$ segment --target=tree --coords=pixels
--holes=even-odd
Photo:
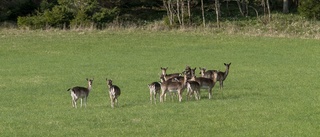
[[[219,20],[220,14],[220,4],[219,0],[215,0],[215,9],[216,17],[217,27],[220,28],[220,18]]]
[[[289,0],[283,0],[283,13],[289,13]]]
[[[201,0],[201,6],[202,14],[203,26],[205,27],[206,26],[205,19],[204,6],[203,0]]]

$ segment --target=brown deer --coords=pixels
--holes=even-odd
[[[220,87],[221,90],[223,87],[223,83],[226,78],[227,78],[229,71],[229,70],[231,63],[228,64],[224,63],[224,64],[226,68],[225,72],[223,72],[219,71],[217,74],[216,81],[219,81]]]
[[[149,84],[148,85],[150,92],[150,101],[152,104],[152,98],[153,98],[155,105],[156,103],[156,98],[157,94],[161,94],[160,93],[161,86],[159,82],[151,82],[153,83]]]
[[[187,101],[194,93],[195,95],[195,99],[198,100],[200,99],[199,92],[200,94],[200,84],[198,82],[194,81],[187,81]]]
[[[201,76],[202,77],[208,78],[216,80],[217,75],[218,71],[216,70],[206,70],[206,68],[203,68],[199,67]]]
[[[111,79],[108,80],[106,77],[107,84],[109,88],[109,94],[111,102],[111,107],[114,108],[114,104],[116,103],[118,107],[118,97],[120,96],[121,92],[120,88],[118,86],[114,85],[113,84]]]
[[[166,68],[160,67],[162,74],[161,72],[161,76],[162,76],[166,79],[168,79],[182,75],[180,74],[182,73],[177,73],[167,74],[166,72],[168,68],[167,66]]]
[[[212,90],[215,85],[216,82],[212,79],[208,78],[200,77],[195,77],[195,76],[191,78],[190,81],[195,81],[199,83],[201,89],[208,89],[209,97],[210,100],[212,97]],[[198,96],[200,100],[200,98],[201,96],[199,91],[199,96]]]
[[[165,81],[162,77],[161,89],[162,91],[160,97],[160,102],[163,102],[163,98],[167,91],[168,92],[172,92],[177,91],[179,98],[179,102],[183,101],[182,100],[182,93],[185,88],[185,87],[187,80],[187,75],[184,75],[184,79],[182,80],[169,80]]]
[[[81,108],[82,106],[82,100],[84,100],[85,107],[86,107],[87,101],[87,99],[92,88],[92,84],[94,79],[90,79],[86,78],[87,82],[88,82],[88,86],[87,88],[79,86],[73,87],[74,88],[70,88],[66,91],[70,91],[71,89],[72,105],[73,107],[77,108],[77,103],[76,103],[79,98],[81,99]]]

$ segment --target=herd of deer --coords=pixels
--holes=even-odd
[[[212,97],[212,90],[215,85],[215,84],[218,80],[220,84],[220,89],[224,88],[223,87],[223,82],[226,78],[229,72],[229,70],[231,63],[228,64],[224,63],[225,67],[226,65],[226,69],[224,72],[216,70],[207,70],[204,68],[199,67],[200,71],[201,77],[196,77],[195,72],[196,68],[192,69],[191,70],[190,66],[186,66],[186,70],[181,73],[177,73],[167,74],[166,71],[168,68],[161,68],[162,73],[160,77],[161,82],[153,82],[149,84],[148,85],[150,92],[150,100],[152,104],[152,98],[156,104],[156,97],[158,93],[159,95],[160,94],[160,98],[160,102],[163,102],[165,96],[168,91],[170,93],[175,92],[178,94],[179,102],[181,102],[182,98],[182,93],[186,88],[187,90],[187,99],[192,95],[194,94],[196,100],[199,100],[201,96],[200,95],[200,89],[208,89],[209,95],[209,99],[213,98]],[[161,91],[161,95],[160,93],[160,89]]]
[[[160,76],[160,82],[153,82],[148,85],[150,92],[150,101],[154,100],[154,103],[156,103],[156,98],[157,94],[160,94],[160,102],[163,102],[165,96],[167,92],[172,93],[177,93],[179,98],[179,102],[183,101],[182,100],[182,92],[187,88],[187,100],[190,96],[194,95],[196,100],[200,100],[200,89],[208,89],[209,99],[213,98],[212,97],[212,90],[218,80],[220,84],[220,89],[224,88],[223,87],[223,82],[226,78],[228,76],[229,70],[231,63],[228,64],[224,63],[226,69],[224,72],[216,70],[207,70],[204,68],[199,67],[200,71],[201,77],[196,77],[195,72],[196,68],[192,69],[188,65],[182,73],[177,73],[167,74],[166,71],[168,68],[161,67],[162,74]],[[87,79],[88,85],[87,89],[86,87],[77,86],[69,89],[66,91],[71,91],[72,105],[73,107],[78,108],[76,103],[79,98],[81,101],[81,108],[83,99],[85,107],[86,107],[87,98],[92,88],[92,84],[94,79]],[[111,107],[114,108],[114,103],[118,104],[118,99],[116,99],[120,96],[121,92],[119,87],[113,84],[111,79],[106,79],[109,90],[109,94],[111,102]],[[161,94],[159,93],[161,89]]]

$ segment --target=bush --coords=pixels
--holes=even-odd
[[[57,28],[71,28],[69,27],[76,28],[90,28],[94,25],[98,28],[102,28],[105,23],[111,22],[118,16],[119,12],[118,8],[109,9],[100,7],[96,0],[87,0],[87,2],[83,2],[79,7],[74,7],[74,5],[70,5],[70,3],[62,1],[57,5],[56,5],[51,9],[41,10],[32,16],[20,17],[18,19],[18,27],[27,27],[33,29],[38,29],[50,27]]]
[[[298,10],[301,15],[310,19],[315,19],[320,20],[320,1],[318,0],[304,0],[300,2],[300,6],[299,6]]]

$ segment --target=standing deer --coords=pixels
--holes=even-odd
[[[164,77],[165,80],[171,79],[172,78],[177,77],[181,75],[181,73],[177,73],[167,74],[166,71],[168,68],[167,66],[166,68],[160,67],[162,73],[161,73],[160,77]]]
[[[161,89],[162,91],[160,97],[160,102],[163,102],[163,97],[166,93],[167,92],[172,92],[177,91],[179,98],[179,102],[183,101],[182,100],[182,93],[185,87],[187,80],[187,75],[184,75],[184,79],[182,80],[169,80],[165,81],[163,78],[162,82],[163,81],[161,84]]]
[[[202,77],[213,79],[216,81],[217,73],[219,72],[216,70],[206,70],[206,68],[203,68],[199,67],[201,76]]]
[[[229,71],[229,70],[231,63],[227,64],[225,63],[223,64],[227,67],[226,68],[225,72],[223,72],[219,71],[217,74],[216,82],[217,81],[219,81],[220,87],[220,91],[223,87],[223,81],[227,78]]]
[[[209,97],[210,100],[212,97],[212,90],[215,85],[216,82],[212,79],[208,78],[200,77],[196,77],[194,76],[191,80],[195,81],[199,83],[201,89],[208,89]],[[199,96],[198,96],[199,98],[199,100],[201,96],[199,91]]]
[[[114,104],[116,103],[118,107],[118,97],[120,96],[121,92],[120,88],[117,86],[112,84],[112,80],[110,78],[109,81],[106,77],[107,84],[109,88],[109,94],[111,102],[111,107],[114,108]]]
[[[195,99],[198,100],[200,99],[199,92],[200,94],[200,84],[198,82],[194,81],[187,81],[187,101],[189,97],[193,95],[191,94],[195,94]]]
[[[150,101],[152,104],[152,98],[153,98],[155,105],[156,103],[156,95],[159,94],[160,94],[160,92],[161,86],[159,82],[151,82],[153,83],[149,84],[148,85],[150,92]]]
[[[85,107],[86,107],[88,95],[92,88],[93,79],[90,79],[86,78],[87,82],[88,82],[88,86],[87,88],[79,86],[73,87],[74,88],[70,88],[66,91],[70,91],[71,90],[72,106],[76,108],[77,108],[77,103],[76,103],[79,98],[81,99],[81,108],[82,106],[82,100],[84,100]]]
[[[195,76],[195,72],[196,68],[192,69],[190,66],[186,66],[185,71],[183,71],[183,74],[187,75],[187,79],[188,77],[189,79],[193,76]]]

